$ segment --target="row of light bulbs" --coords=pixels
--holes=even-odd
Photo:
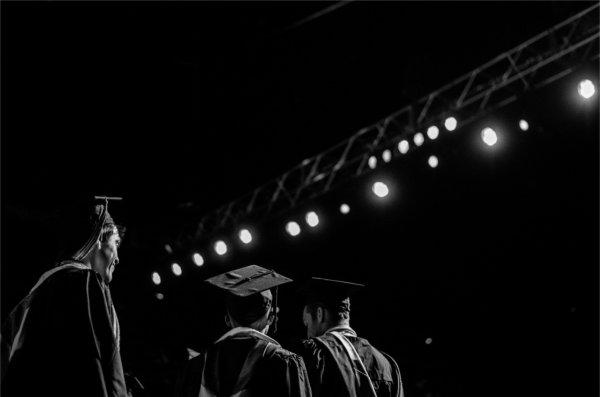
[[[596,88],[593,82],[587,78],[579,82],[577,88],[578,94],[585,100],[592,98],[596,92]],[[490,127],[484,127],[481,132],[481,138],[484,143],[489,146],[494,146],[498,140],[498,136],[495,130]],[[450,132],[454,131],[458,125],[458,120],[454,117],[447,117],[443,123],[446,130]],[[433,125],[427,128],[426,133],[427,137],[431,140],[436,140],[439,136],[440,130],[437,126]],[[398,142],[397,149],[400,154],[407,154],[410,148],[410,142],[405,139]],[[418,147],[425,143],[425,135],[418,131],[412,138],[414,145]],[[390,162],[392,158],[392,152],[389,148],[382,152],[381,158],[386,163]],[[436,156],[433,155],[428,158],[428,164],[434,169],[438,166],[439,162]],[[523,132],[529,130],[529,124],[526,120],[520,119],[518,125]],[[378,161],[376,156],[371,156],[368,160],[368,164],[371,169],[375,169]]]
[[[491,127],[486,127],[481,132],[482,140],[491,147],[498,141],[495,131]],[[371,186],[372,192],[379,198],[385,198],[389,193],[389,188],[384,182],[378,181]],[[290,236],[295,237],[301,233],[301,227],[299,223],[295,221],[288,221],[285,226],[285,230]],[[319,223],[319,215],[314,211],[308,211],[305,216],[305,221],[308,226],[312,228],[317,227]],[[238,238],[245,246],[252,242],[253,238],[249,229],[244,228],[238,231]],[[228,252],[228,247],[224,240],[218,240],[213,245],[213,249],[217,255],[222,256]],[[456,130],[458,123],[455,117],[450,117],[445,120],[444,125],[448,131]],[[204,257],[198,252],[192,254],[192,260],[195,265],[199,267],[205,265]],[[427,135],[431,140],[435,140],[439,135],[439,129],[435,126],[430,126],[427,130]],[[405,154],[409,151],[410,146],[407,140],[403,140],[398,143],[398,150],[401,154]],[[178,276],[182,275],[182,267],[176,262],[171,264],[171,270],[174,275]],[[415,145],[420,147],[424,142],[424,136],[418,132],[413,138]],[[431,168],[436,168],[439,162],[437,156],[433,155],[428,158],[428,163]],[[390,162],[392,154],[390,150],[385,150],[382,154],[382,158],[384,162]],[[342,203],[338,210],[343,214],[347,214],[351,211],[348,204]],[[158,272],[153,272],[152,277],[154,284],[159,285],[161,282],[161,278]],[[377,165],[377,157],[371,156],[368,162],[370,168],[374,169]],[[521,130],[526,131],[529,127],[527,120],[520,120],[519,125]]]
[[[320,221],[318,214],[314,211],[308,211],[305,216],[305,222],[309,227],[314,228],[318,226]],[[285,226],[286,231],[290,236],[295,237],[301,233],[301,227],[299,223],[295,221],[289,221]],[[251,243],[253,239],[250,229],[244,228],[238,232],[238,239],[245,245],[247,245]],[[214,243],[213,248],[217,255],[222,256],[228,252],[228,247],[224,240],[219,240]],[[204,258],[200,253],[196,252],[192,254],[192,260],[195,265],[199,267],[203,266],[205,262]],[[182,267],[177,263],[175,262],[171,264],[171,271],[176,276],[182,275]],[[157,272],[152,272],[152,280],[155,285],[160,285],[162,281],[160,274]],[[347,203],[340,204],[339,211],[344,215],[350,213],[350,207]],[[383,197],[388,194],[381,195],[380,190],[377,190],[378,196]],[[377,189],[380,189],[379,184]]]
[[[497,142],[497,136],[495,131],[491,127],[486,127],[481,132],[482,139],[487,145],[492,146]],[[376,181],[371,188],[372,192],[379,198],[385,198],[389,193],[389,188],[384,182]],[[295,237],[301,233],[301,227],[299,223],[295,221],[288,221],[285,226],[285,230],[290,236]],[[319,215],[314,211],[308,211],[305,216],[305,221],[308,226],[312,228],[317,227],[319,223]],[[244,228],[238,231],[238,238],[245,246],[252,242],[253,238],[249,229]],[[218,240],[213,245],[213,249],[217,255],[222,256],[228,252],[228,247],[224,240]],[[445,120],[444,125],[448,131],[454,131],[457,127],[458,123],[455,117],[450,117]],[[192,260],[197,267],[203,266],[205,262],[204,257],[198,252],[192,254]],[[403,140],[398,143],[397,148],[401,154],[405,154],[409,151],[410,146],[407,140]],[[427,135],[431,140],[435,140],[439,135],[439,129],[435,126],[430,126],[427,130]],[[176,262],[171,264],[171,270],[176,277],[182,275],[182,267]],[[416,133],[413,137],[413,141],[416,146],[421,146],[424,142],[424,136],[420,133]],[[434,154],[428,157],[428,163],[431,168],[436,168],[439,163],[438,159]],[[392,156],[391,151],[388,149],[382,152],[382,158],[384,162],[389,162]],[[347,214],[351,211],[348,204],[342,203],[338,210],[343,214]],[[157,285],[161,284],[161,278],[158,272],[152,273],[152,281]],[[523,119],[519,121],[519,126],[521,130],[525,131],[529,129],[529,125],[527,121]],[[377,167],[377,157],[371,156],[368,162],[370,168],[373,169]]]
[[[586,100],[594,96],[596,91],[595,86],[588,78],[579,82],[578,87],[578,94]],[[498,140],[497,132],[492,127],[484,127],[480,133],[482,141],[489,146],[494,146]],[[389,189],[385,183],[378,181],[372,184],[372,192],[379,198],[385,198],[389,193]],[[301,225],[295,221],[289,221],[285,226],[285,230],[292,237],[298,236],[301,232]],[[319,223],[319,215],[314,211],[308,211],[305,216],[305,223],[312,228],[317,227]],[[238,238],[245,245],[250,244],[253,239],[252,234],[248,228],[242,228],[238,233]],[[216,254],[223,257],[228,251],[228,247],[224,240],[219,240],[214,243],[213,247]],[[458,120],[454,117],[447,117],[443,123],[446,130],[452,132],[458,127]],[[427,127],[426,134],[431,141],[439,138],[440,130],[436,125]],[[410,148],[409,140],[403,139],[397,145],[397,149],[400,154],[407,154]],[[420,131],[412,136],[413,144],[418,147],[424,144],[426,138]],[[197,252],[192,254],[192,260],[197,267],[203,266],[205,262],[203,256]],[[182,276],[182,267],[177,263],[172,263],[171,270],[175,276]],[[436,168],[440,162],[434,154],[428,157],[428,165],[432,168]],[[392,158],[392,153],[390,149],[382,151],[382,160],[387,164]],[[152,280],[155,285],[160,285],[162,281],[159,272],[152,272]],[[518,124],[520,130],[525,131],[529,130],[529,124],[526,119],[521,119]],[[372,169],[377,168],[377,156],[371,156],[368,160],[368,166]],[[343,202],[339,208],[340,213],[345,214],[350,213],[350,206]],[[157,294],[158,299],[162,299],[163,294]],[[171,253],[171,248],[167,245],[167,250]]]
[[[493,146],[497,143],[498,139],[496,131],[490,127],[485,127],[481,132],[481,138],[484,143],[489,146]],[[398,142],[397,149],[400,154],[407,154],[410,148],[410,144],[408,140],[405,139]],[[430,140],[434,140],[438,138],[439,134],[439,128],[435,125],[429,127],[426,133]],[[445,126],[448,131],[453,131],[457,125],[457,121],[453,116],[445,120]],[[424,135],[418,131],[413,137],[413,142],[417,147],[422,145],[425,141]],[[381,159],[386,163],[390,162],[392,158],[392,151],[389,149],[385,149],[381,155]],[[436,168],[439,163],[437,156],[431,155],[428,159],[428,163],[431,168]],[[375,169],[377,167],[378,159],[375,155],[368,158],[368,165],[371,169]],[[519,122],[519,128],[523,131],[527,131],[529,128],[529,124],[526,120],[522,119]]]

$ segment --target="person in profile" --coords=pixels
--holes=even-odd
[[[400,372],[397,364],[392,357],[372,346],[367,340],[360,337],[350,326],[350,296],[365,285],[342,281],[313,277],[304,284],[300,289],[304,304],[303,315],[303,322],[307,329],[308,339],[302,341],[300,353],[304,359],[309,375],[313,395],[324,397],[403,397],[403,390]]]
[[[269,329],[275,325],[278,310],[276,301],[277,286],[293,281],[288,278],[256,265],[252,265],[211,277],[206,282],[222,291],[225,295],[225,305],[226,309],[225,322],[230,330],[220,337],[205,351],[190,360],[177,388],[176,394],[185,397],[244,396],[244,397],[257,396],[298,397],[311,396],[311,392],[307,372],[301,357],[281,347],[277,341],[267,335]]]
[[[44,273],[28,294],[11,313],[2,328],[1,340],[2,348],[2,396],[80,396],[123,397],[127,396],[119,346],[119,324],[108,286],[119,261],[118,248],[121,242],[121,232],[108,212],[108,198],[103,197],[105,203],[97,205],[89,203],[71,210],[71,216],[62,220],[70,227],[70,234],[63,239],[63,257],[54,268]]]
[[[1,340],[2,348],[2,396],[78,396],[123,397],[127,396],[119,345],[120,335],[119,324],[111,296],[109,286],[115,269],[119,262],[118,250],[121,240],[121,233],[108,211],[108,198],[104,198],[104,203],[96,206],[89,202],[79,211],[73,209],[69,218],[63,220],[71,229],[66,239],[62,259],[55,267],[43,274],[28,294],[11,313],[2,328]]]

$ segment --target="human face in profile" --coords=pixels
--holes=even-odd
[[[121,241],[117,228],[115,227],[112,234],[103,242],[99,241],[98,244],[95,255],[93,256],[94,260],[91,267],[101,276],[104,282],[108,284],[112,281],[113,273],[116,267],[119,262],[118,251]]]

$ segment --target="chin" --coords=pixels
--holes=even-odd
[[[112,272],[106,272],[104,276],[104,280],[107,284],[111,282],[113,277]]]

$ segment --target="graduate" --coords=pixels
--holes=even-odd
[[[303,322],[307,329],[308,339],[303,341],[300,353],[304,359],[309,375],[313,396],[332,397],[403,397],[403,391],[400,372],[397,364],[393,358],[372,346],[367,340],[360,337],[350,326],[350,296],[365,285],[342,281],[313,277],[304,284],[300,291],[304,299]]]
[[[119,260],[118,249],[121,239],[121,232],[108,212],[108,198],[103,197],[105,203],[98,205],[86,205],[81,214],[74,211],[76,220],[62,219],[70,230],[62,259],[55,267],[43,274],[28,294],[15,308],[2,328],[1,340],[2,348],[2,396],[69,396],[126,397],[127,393],[119,347],[120,335],[119,324],[110,293],[109,284]]]
[[[230,330],[215,341],[207,350],[190,360],[178,387],[177,395],[189,397],[241,396],[250,397],[255,396],[300,397],[311,396],[311,392],[307,372],[301,357],[281,347],[277,341],[266,334],[276,324],[277,310],[276,298],[277,286],[293,281],[261,266],[252,265],[209,278],[206,282],[222,291],[225,296],[226,315],[225,321]]]

